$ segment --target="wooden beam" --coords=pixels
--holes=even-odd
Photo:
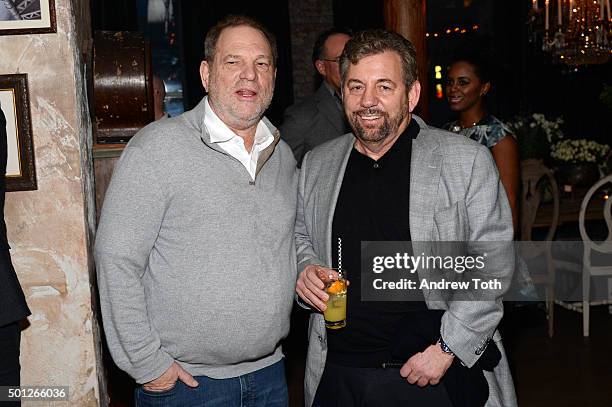
[[[394,31],[402,35],[413,43],[416,49],[417,55],[418,74],[421,87],[421,92],[420,101],[415,112],[425,120],[429,120],[429,112],[428,65],[426,41],[426,0],[384,0],[384,9],[385,25],[388,30]]]

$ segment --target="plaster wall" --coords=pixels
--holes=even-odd
[[[22,386],[53,385],[70,387],[70,401],[51,405],[92,406],[103,404],[100,389],[99,336],[92,310],[92,265],[90,251],[93,228],[93,183],[91,159],[91,126],[87,105],[82,50],[87,41],[82,37],[89,29],[77,15],[88,14],[88,1],[77,0],[76,8],[71,0],[55,0],[58,33],[48,34],[0,36],[0,74],[27,73],[29,90],[38,190],[7,193],[5,215],[13,262],[32,312],[28,326],[22,333],[21,361],[22,367]],[[30,402],[22,405],[45,406],[44,402]]]

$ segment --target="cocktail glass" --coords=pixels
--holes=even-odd
[[[327,282],[324,289],[329,296],[327,303],[327,307],[324,313],[325,324],[328,329],[339,329],[346,326],[346,312],[347,290],[347,282],[345,278],[344,270],[335,269],[338,273],[338,278]]]

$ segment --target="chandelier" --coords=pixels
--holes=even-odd
[[[612,54],[612,28],[610,10],[610,0],[532,0],[532,8],[529,21],[533,34],[542,34],[542,48],[545,52],[549,52],[556,61],[572,66],[596,64],[602,64],[608,62]]]

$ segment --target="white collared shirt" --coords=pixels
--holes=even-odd
[[[217,115],[211,108],[207,97],[206,96],[204,124],[208,131],[211,142],[216,144],[229,155],[237,159],[247,170],[254,181],[259,156],[260,152],[272,144],[274,137],[268,127],[260,120],[257,126],[252,149],[250,153],[246,149],[243,138],[234,133]]]

